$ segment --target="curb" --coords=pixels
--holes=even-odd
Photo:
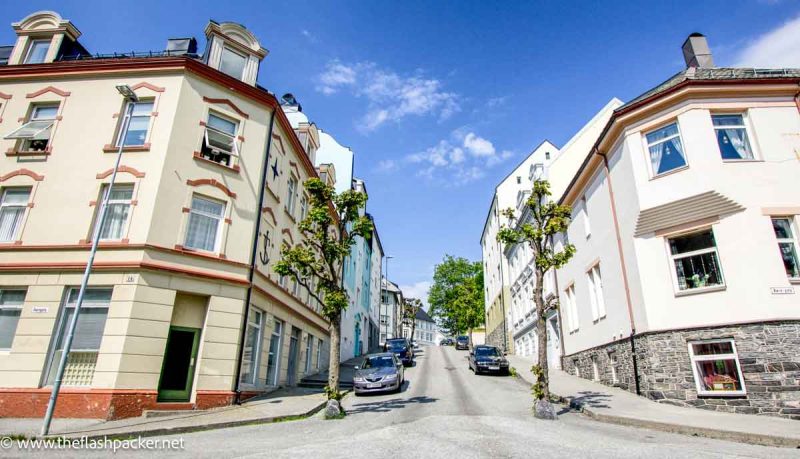
[[[121,439],[133,437],[146,437],[172,435],[179,434],[246,426],[307,419],[322,410],[327,405],[327,399],[311,409],[301,414],[268,417],[201,425],[183,426],[170,428],[168,427],[146,430],[93,435],[83,435],[79,436],[71,435],[53,435],[46,438],[56,438],[60,437],[69,439],[78,438],[85,438],[88,440],[109,438],[110,439]]]
[[[612,424],[628,426],[698,437],[702,437],[763,446],[794,448],[800,448],[800,439],[773,435],[769,435],[691,426],[612,415],[598,413],[588,408],[584,404],[574,401],[567,397],[553,393],[551,393],[551,399],[583,414],[596,421]],[[518,374],[516,378],[525,385],[533,384]]]

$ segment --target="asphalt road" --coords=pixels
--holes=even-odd
[[[414,367],[406,369],[406,383],[401,393],[363,396],[348,395],[343,403],[349,414],[344,420],[325,421],[319,417],[306,420],[220,430],[182,435],[187,449],[178,453],[158,452],[145,455],[226,458],[230,457],[309,458],[397,458],[550,457],[578,458],[587,457],[612,458],[630,457],[667,458],[719,458],[742,457],[799,458],[798,450],[754,446],[600,423],[563,409],[558,421],[540,421],[531,416],[532,397],[527,387],[514,377],[476,376],[467,368],[466,351],[456,351],[452,348],[431,347],[422,349]],[[127,457],[130,453],[118,452],[117,456]]]

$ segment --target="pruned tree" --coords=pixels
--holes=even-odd
[[[413,298],[405,298],[403,306],[403,317],[402,319],[405,324],[410,327],[410,334],[409,339],[413,341],[416,325],[416,316],[417,312],[421,309],[422,305],[421,299]]]
[[[350,253],[356,237],[366,237],[371,234],[373,227],[371,220],[361,212],[367,201],[367,195],[351,189],[338,194],[318,178],[310,178],[303,184],[310,197],[310,205],[307,215],[298,225],[304,239],[293,247],[284,244],[281,250],[281,258],[273,267],[274,272],[282,276],[288,276],[305,289],[321,306],[321,313],[329,322],[330,351],[328,384],[326,388],[328,399],[340,400],[342,395],[339,389],[339,372],[341,325],[341,317],[350,300],[343,284],[343,263]]]
[[[454,335],[466,332],[472,333],[472,329],[483,324],[484,316],[483,270],[481,262],[471,262],[464,258],[445,255],[443,262],[435,266],[433,285],[429,292],[428,300],[429,306],[429,314],[437,319],[439,326]]]
[[[523,221],[517,221],[514,210],[509,208],[503,211],[503,215],[508,219],[508,224],[502,226],[498,233],[497,240],[508,245],[524,243],[529,244],[533,254],[535,275],[534,302],[536,306],[536,330],[538,341],[538,363],[531,368],[538,381],[533,385],[533,393],[536,399],[535,410],[537,417],[548,416],[540,413],[554,413],[550,400],[549,377],[547,355],[547,344],[546,321],[547,314],[558,307],[558,301],[545,302],[543,295],[543,286],[544,276],[549,270],[559,268],[566,264],[575,253],[575,247],[567,242],[558,252],[553,249],[553,239],[555,235],[565,232],[569,226],[571,215],[571,207],[549,200],[551,195],[549,182],[545,180],[536,180],[533,185],[531,194],[526,203],[529,217]]]

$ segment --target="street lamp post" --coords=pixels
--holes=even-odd
[[[134,103],[138,101],[138,98],[133,90],[126,84],[121,84],[116,87],[126,103],[126,110],[118,139],[119,145],[117,155],[110,182],[105,191],[93,233],[91,249],[72,316],[68,329],[48,404],[41,433],[43,437],[48,435],[54,411],[75,332],[81,307],[87,287],[97,249],[101,231],[106,216],[109,198],[114,186],[124,147]]]

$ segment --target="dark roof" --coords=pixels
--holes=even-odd
[[[415,319],[418,320],[430,322],[434,322],[434,320],[430,317],[426,311],[421,308],[416,312]]]
[[[665,91],[687,80],[706,80],[708,81],[723,80],[759,79],[780,78],[793,78],[800,77],[800,69],[766,69],[744,68],[717,68],[691,67],[677,73],[655,87],[647,91],[618,108],[615,111],[623,110],[635,104]]]

